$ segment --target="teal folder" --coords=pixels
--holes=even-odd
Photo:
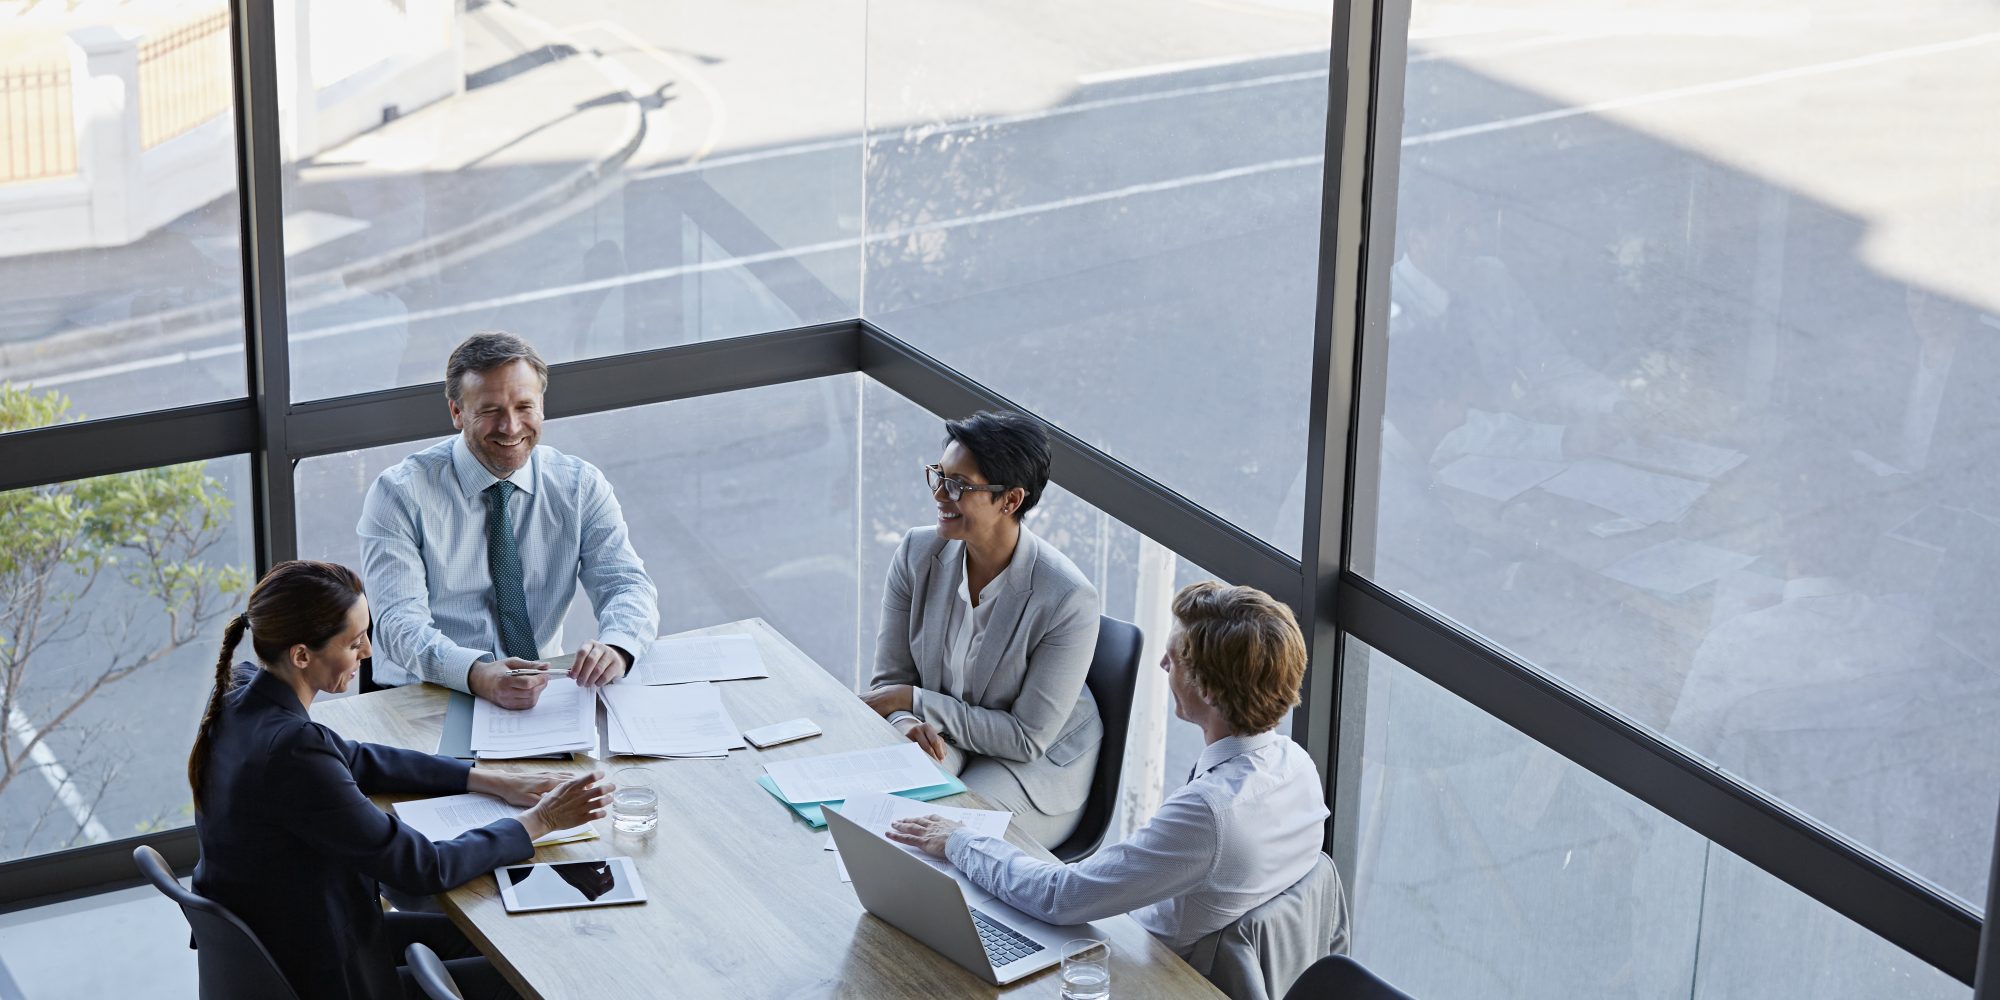
[[[778,800],[814,828],[823,828],[827,823],[821,807],[825,805],[839,806],[842,800],[814,803],[792,803],[786,801],[773,780],[767,775],[759,775],[756,782]],[[893,793],[919,801],[928,801],[967,791],[967,786],[955,776],[946,782],[932,786]]]

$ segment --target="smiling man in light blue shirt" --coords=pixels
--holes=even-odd
[[[462,434],[417,453],[380,474],[367,495],[359,525],[364,577],[376,615],[373,636],[378,684],[429,681],[512,708],[531,707],[548,681],[545,673],[514,675],[563,653],[562,623],[581,584],[597,616],[600,638],[578,645],[570,674],[580,685],[593,686],[621,678],[658,632],[657,591],[632,547],[621,509],[605,476],[589,463],[538,444],[549,369],[530,345],[509,333],[480,333],[460,344],[448,361],[446,386],[450,413]]]

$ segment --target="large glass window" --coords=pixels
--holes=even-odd
[[[864,316],[1288,552],[1300,545],[1331,4],[1278,2],[1178,4],[973,5],[877,0],[870,5],[868,48],[867,268]]]
[[[670,632],[761,616],[827,670],[846,681],[852,677],[856,639],[854,552],[856,450],[854,424],[858,376],[841,376],[554,420],[545,423],[541,443],[590,462],[602,470],[619,498],[634,546],[659,592],[661,630]],[[365,493],[381,471],[433,442],[421,441],[311,459],[298,466],[299,548],[302,556],[360,566],[356,526]],[[565,643],[571,647],[597,634],[588,595],[579,591],[565,624]]]
[[[1347,874],[1354,910],[1354,956],[1415,996],[1445,1000],[1502,1000],[1550,997],[1753,998],[1760,1000],[1868,1000],[1879,997],[1961,999],[1969,990],[1482,712],[1381,653],[1350,639],[1348,665],[1366,673],[1366,689],[1357,871]]]
[[[859,313],[862,0],[769,7],[661,2],[606,10],[555,2],[457,3],[452,0],[279,0],[278,11],[279,96],[287,164],[284,203],[294,399],[321,398],[441,379],[449,348],[475,330],[501,327],[526,336],[552,363],[850,318]]]
[[[1372,345],[1387,378],[1377,391],[1359,524],[1356,567],[1969,901],[1983,900],[2000,746],[2000,647],[1982,585],[2000,563],[2000,509],[1991,502],[2000,288],[1993,281],[2000,194],[1991,169],[2000,123],[1978,97],[1995,83],[1998,12],[1945,0],[1877,9],[1830,3],[1722,15],[1659,3],[1600,10],[1547,2],[1496,14],[1419,0],[1411,23],[1386,334]]]
[[[79,416],[107,417],[241,396],[245,393],[238,199],[229,5],[222,0],[181,3],[9,5],[0,43],[0,380],[65,393]]]
[[[243,606],[252,558],[247,459],[238,457],[0,493],[0,651],[0,861],[187,825],[192,820],[184,762],[212,683],[222,623]],[[0,387],[0,406],[8,417],[51,405],[51,398]]]

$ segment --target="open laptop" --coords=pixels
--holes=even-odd
[[[992,985],[1005,985],[1061,963],[1063,943],[1076,938],[1107,938],[1105,932],[1090,925],[1064,927],[1041,922],[1010,906],[970,882],[942,873],[901,848],[828,808],[823,812],[858,897],[867,911],[946,956]]]

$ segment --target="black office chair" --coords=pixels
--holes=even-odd
[[[1143,640],[1142,632],[1133,624],[1102,615],[1096,645],[1086,681],[1099,710],[1105,732],[1091,786],[1078,828],[1052,852],[1065,863],[1074,863],[1091,855],[1105,841],[1116,803]]]
[[[1414,1000],[1410,996],[1385,982],[1352,959],[1342,955],[1329,955],[1311,965],[1286,993],[1285,1000]]]
[[[141,844],[133,850],[133,858],[143,874],[156,888],[179,905],[193,932],[193,943],[198,952],[199,1000],[239,1000],[248,996],[275,1000],[297,1000],[297,995],[257,937],[239,918],[218,903],[189,891],[178,882],[164,858],[152,848]]]
[[[405,951],[406,966],[429,1000],[464,1000],[444,963],[434,951],[420,942],[412,942]]]

